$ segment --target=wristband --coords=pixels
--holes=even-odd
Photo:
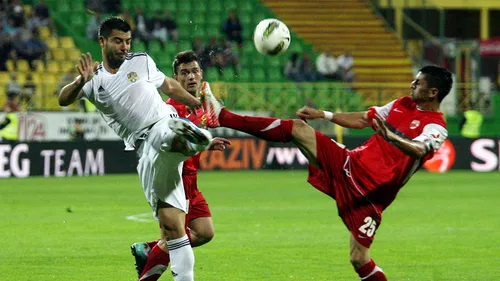
[[[368,109],[367,114],[368,121],[370,122],[374,119],[376,112],[375,108],[373,107],[372,107]]]
[[[332,112],[328,111],[323,111],[324,115],[323,119],[329,121],[331,121],[333,117],[334,114]]]

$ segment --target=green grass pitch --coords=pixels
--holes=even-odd
[[[0,280],[17,281],[40,281],[47,280],[70,281],[137,280],[129,247],[132,242],[154,240],[159,234],[157,223],[153,221],[136,175],[111,175],[101,177],[5,179],[0,180]],[[199,185],[212,209],[216,233],[215,238],[210,243],[195,249],[196,260],[195,273],[196,281],[249,281],[312,280],[327,281],[359,280],[349,264],[348,232],[337,215],[335,202],[306,184],[306,171],[261,171],[227,172],[200,172]],[[500,173],[451,172],[446,174],[434,174],[422,172],[415,175],[401,191],[394,203],[386,210],[371,251],[373,258],[386,273],[389,280],[436,281],[463,281],[500,280],[500,256],[498,244],[500,240]],[[173,280],[168,270],[160,280]]]

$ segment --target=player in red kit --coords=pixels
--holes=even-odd
[[[267,141],[284,142],[293,142],[310,161],[308,182],[317,189],[336,200],[339,215],[351,233],[350,242],[350,260],[361,280],[368,281],[382,281],[387,279],[382,269],[378,267],[370,257],[369,250],[382,219],[382,213],[392,202],[401,188],[426,160],[430,159],[447,137],[446,124],[439,110],[441,102],[450,91],[452,84],[452,75],[446,69],[435,66],[426,66],[421,69],[411,84],[411,96],[402,97],[381,107],[371,107],[366,112],[334,113],[305,106],[297,112],[298,120],[284,120],[273,118],[243,116],[237,115],[223,108],[214,97],[208,86],[205,90],[205,110],[207,114],[209,127],[222,126],[245,132]],[[350,150],[309,126],[304,120],[322,118],[344,127],[359,129],[372,126],[376,133],[360,147]]]
[[[199,165],[200,154],[199,153],[184,161],[182,176],[186,197],[188,201],[188,212],[186,216],[186,230],[192,247],[200,246],[210,241],[214,235],[214,229],[212,221],[211,214],[208,204],[203,195],[198,189],[197,184],[197,176]],[[161,239],[149,242],[141,242],[132,244],[132,253],[136,260],[136,268],[139,274],[139,280],[144,281],[158,280],[163,272],[167,269],[170,259],[166,245],[163,230]],[[191,51],[185,51],[177,54],[173,63],[174,77],[186,91],[199,99],[200,88],[202,85],[203,74],[199,64],[199,60],[195,53]],[[203,109],[199,109],[195,114],[191,113],[186,106],[171,99],[167,99],[166,103],[172,105],[177,111],[179,117],[188,119],[195,124],[199,126],[205,126],[206,120]],[[228,140],[221,138],[214,138],[211,144],[210,150],[224,150],[226,145],[230,144]]]

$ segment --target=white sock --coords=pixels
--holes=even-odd
[[[166,240],[170,256],[171,264],[171,269],[174,281],[194,281],[194,264],[195,260],[193,251],[188,238],[186,234],[183,237],[167,241]]]

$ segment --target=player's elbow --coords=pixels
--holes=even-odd
[[[70,105],[70,104],[67,99],[65,99],[60,97],[59,96],[58,101],[59,106],[66,106]]]

